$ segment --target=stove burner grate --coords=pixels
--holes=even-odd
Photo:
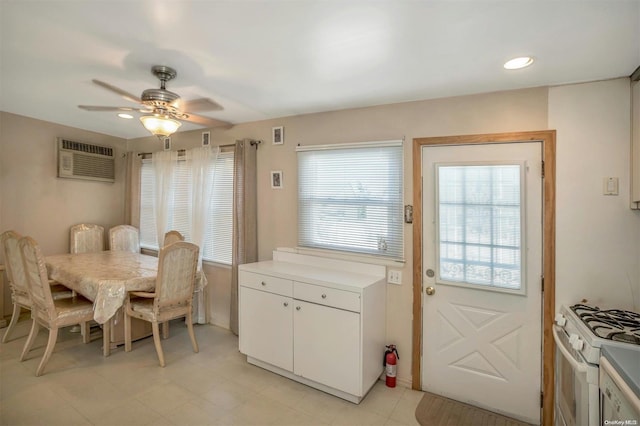
[[[570,307],[575,313],[591,330],[596,336],[610,340],[640,345],[640,314],[635,312],[616,309],[606,310],[601,310],[599,307],[580,304]]]

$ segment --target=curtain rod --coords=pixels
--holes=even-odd
[[[262,140],[250,140],[250,145],[258,147],[258,145],[262,143]],[[228,144],[224,145],[219,145],[216,147],[221,148],[234,148],[236,144]],[[143,153],[138,153],[138,156],[142,156],[150,155],[154,154],[150,152],[145,152]],[[183,154],[187,151],[184,149],[179,149],[181,150],[177,150],[178,154]]]
[[[235,144],[227,144],[225,145],[219,145],[216,147],[221,148],[226,148],[235,147]],[[142,153],[138,153],[138,156],[142,156],[151,155],[154,153],[150,152],[144,152]],[[184,154],[186,151],[185,149],[181,149],[176,151],[180,154]]]

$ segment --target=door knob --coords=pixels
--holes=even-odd
[[[435,288],[431,286],[430,286],[425,289],[426,294],[430,296],[434,294],[435,292]]]

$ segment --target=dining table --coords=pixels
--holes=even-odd
[[[49,277],[64,285],[90,300],[94,302],[94,320],[98,323],[103,325],[103,356],[109,356],[111,348],[110,335],[110,329],[114,324],[114,319],[119,309],[123,307],[127,291],[154,291],[158,267],[158,258],[140,253],[121,251],[100,251],[102,252],[52,255],[44,257]]]

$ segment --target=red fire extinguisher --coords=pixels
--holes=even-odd
[[[388,345],[387,344],[383,362],[383,366],[385,366],[386,376],[386,385],[392,388],[396,386],[397,360],[399,360],[399,356],[397,351],[395,345]]]

